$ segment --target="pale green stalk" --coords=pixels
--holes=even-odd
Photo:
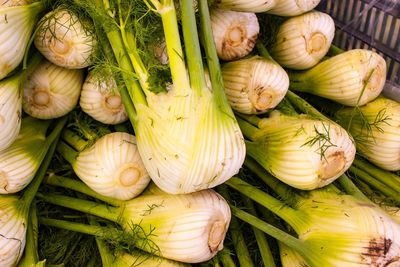
[[[229,228],[230,237],[231,237],[233,245],[236,251],[236,255],[239,262],[240,266],[246,267],[250,267],[254,266],[244,237],[242,232],[240,229],[240,224],[238,220],[234,217],[231,220]],[[225,185],[221,185],[218,190],[219,193],[230,203],[232,202],[228,191],[226,186]]]
[[[114,206],[119,206],[124,203],[123,202],[123,201],[104,196],[94,191],[85,184],[83,182],[73,179],[56,175],[54,173],[50,173],[46,178],[44,182],[47,184],[51,185],[65,188],[73,190],[100,200]]]

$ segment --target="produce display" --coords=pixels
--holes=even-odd
[[[65,266],[212,266],[321,267],[352,266],[400,267],[400,104],[397,93],[382,95],[386,81],[387,65],[381,53],[366,49],[342,50],[332,44],[335,34],[335,21],[327,14],[315,10],[320,0],[26,0],[0,1],[0,35],[2,39],[0,61],[0,267]]]

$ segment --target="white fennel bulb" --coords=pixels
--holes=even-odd
[[[127,133],[119,132],[115,132],[106,135],[97,140],[94,145],[78,153],[74,151],[65,144],[61,147],[65,148],[62,153],[71,164],[78,177],[93,190],[101,195],[121,200],[126,200],[134,198],[144,190],[150,181],[150,177],[145,168],[137,148],[135,136]]]
[[[223,247],[224,239],[230,223],[231,213],[228,203],[221,196],[211,189],[208,189],[188,194],[178,194],[156,193],[144,194],[121,204],[120,206],[112,207],[97,203],[63,196],[51,195],[44,196],[44,201],[81,211],[108,219],[121,225],[124,230],[129,231],[135,230],[137,238],[136,247],[150,253],[157,251],[161,257],[187,263],[198,263],[206,261],[215,256]]]
[[[274,62],[268,59],[256,56],[250,58],[229,62],[222,66],[222,73],[224,84],[225,94],[232,109],[245,114],[260,114],[276,107],[284,97],[289,87],[289,79],[287,74],[284,69]]]
[[[290,17],[300,15],[307,12],[312,10],[313,9],[319,4],[321,0],[277,0],[276,3],[267,13],[276,15],[281,16],[286,16]]]
[[[7,196],[0,196],[0,266],[7,267],[14,267],[22,257],[26,241],[26,228],[27,222],[25,212],[29,211],[29,207],[21,206],[18,197],[13,195]]]
[[[386,63],[382,56],[375,52],[363,49],[354,49],[332,57],[321,62],[310,69],[300,72],[289,72],[290,84],[290,89],[305,92],[326,98],[348,106],[361,106],[377,98],[382,91],[386,80]]]
[[[349,133],[354,137],[358,152],[373,163],[383,169],[391,171],[400,171],[400,103],[383,97],[379,97],[363,106],[356,108],[345,108],[336,112],[335,116],[338,121],[344,128],[348,129]]]
[[[259,124],[259,128],[253,127],[246,127],[247,123],[241,122],[241,128],[252,141],[246,141],[246,146],[248,155],[253,158],[269,172],[283,182],[293,187],[304,190],[310,190],[322,187],[328,185],[345,172],[350,166],[354,160],[356,149],[351,137],[342,127],[330,121],[317,120],[303,115],[293,116],[284,115],[277,111],[274,111],[269,118],[263,119]]]
[[[217,52],[219,58],[227,61],[241,58],[249,54],[254,48],[260,30],[258,21],[256,16],[254,13],[238,12],[213,8],[210,11],[210,16],[213,36]]]
[[[333,19],[327,14],[317,11],[314,11],[295,17],[290,18],[280,26],[276,38],[276,40],[271,49],[271,54],[278,63],[284,67],[299,70],[307,69],[316,65],[327,53],[334,37],[335,27]]]
[[[118,90],[116,82],[112,76],[105,76],[103,72],[89,72],[83,84],[79,102],[81,108],[86,113],[96,120],[105,124],[118,124],[127,120],[128,116],[123,105],[120,94]]]
[[[2,18],[0,21],[0,38],[2,41],[0,45],[0,79],[4,78],[20,64],[23,58],[34,28],[35,27],[37,18],[39,14],[43,9],[43,4],[40,2],[36,2],[28,5],[0,7],[0,17]]]
[[[221,9],[225,9],[234,11],[243,12],[251,12],[258,13],[265,12],[269,10],[274,7],[276,4],[282,0],[226,0],[217,0],[219,1],[215,1],[215,6]]]
[[[0,8],[16,6],[20,6],[27,5],[32,2],[29,0],[0,0]]]
[[[57,118],[65,115],[75,108],[78,102],[83,82],[83,70],[66,69],[53,64],[45,60],[31,73],[24,85],[23,92],[23,110],[28,114],[33,117],[41,119],[48,119]]]
[[[67,9],[56,9],[45,15],[39,22],[38,31],[35,36],[34,43],[37,49],[51,62],[59,66],[72,69],[79,69],[87,67],[90,65],[93,58],[97,41],[93,32],[93,26],[91,22],[81,19],[71,11]]]
[[[23,189],[31,182],[45,155],[51,143],[46,138],[46,131],[51,121],[42,121],[29,117],[25,117],[22,121],[21,129],[15,141],[6,149],[0,152],[0,194],[8,194],[17,192]]]
[[[21,85],[18,77],[13,77],[1,81],[0,84],[0,151],[4,150],[12,144],[17,137],[20,129],[21,123],[22,108]]]

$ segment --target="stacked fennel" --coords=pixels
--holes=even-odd
[[[397,266],[400,262],[400,229],[398,213],[400,204],[400,103],[381,96],[386,77],[386,63],[382,56],[372,50],[360,49],[342,51],[331,44],[335,33],[334,21],[329,15],[315,10],[319,0],[278,0],[264,1],[224,0],[216,1],[198,0],[72,0],[50,1],[0,1],[0,14],[4,19],[0,33],[11,52],[0,55],[0,219],[0,266],[39,266],[64,264],[70,266],[262,266]]]

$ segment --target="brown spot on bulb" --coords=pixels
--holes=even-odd
[[[6,190],[6,188],[8,185],[8,178],[6,173],[2,171],[0,171],[0,188],[4,188],[2,189]]]
[[[137,166],[133,164],[126,164],[120,168],[117,172],[117,176],[119,181],[122,186],[129,187],[135,185],[141,177],[141,173]]]
[[[221,248],[221,244],[225,236],[226,231],[225,227],[225,223],[221,221],[215,221],[212,225],[209,233],[208,240],[208,246],[211,252],[219,251],[222,247]]]
[[[246,30],[243,26],[239,25],[234,25],[228,29],[225,35],[224,42],[225,43],[230,46],[232,47],[236,47],[242,44],[244,40],[245,40],[247,35]]]
[[[324,50],[325,46],[327,45],[327,41],[326,36],[321,33],[317,32],[314,32],[308,40],[306,40],[307,44],[307,50],[310,54],[317,53],[318,53]]]
[[[119,95],[112,95],[107,97],[106,97],[105,101],[106,107],[112,110],[120,109],[121,107],[122,101]]]
[[[64,40],[60,40],[53,37],[50,42],[49,47],[51,51],[58,55],[65,55],[69,53],[71,48],[71,44],[68,41]]]
[[[33,95],[33,99],[34,105],[41,106],[47,106],[49,104],[50,100],[50,94],[49,96],[48,92],[40,90],[41,91],[36,91]]]
[[[324,157],[322,157],[320,165],[319,174],[319,178],[323,180],[327,180],[333,177],[342,171],[346,164],[346,160],[345,156],[344,151],[340,150]]]

